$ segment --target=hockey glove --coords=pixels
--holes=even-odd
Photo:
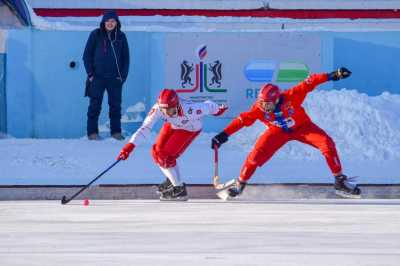
[[[135,147],[136,146],[132,143],[127,143],[121,150],[117,158],[117,160],[124,160],[128,159],[129,155],[133,150]]]
[[[223,105],[219,106],[219,109],[217,113],[213,114],[215,116],[219,116],[223,114],[228,108],[226,105]]]
[[[218,149],[222,144],[228,141],[228,134],[223,131],[212,138],[211,148],[214,149],[215,145],[216,145]]]
[[[328,79],[331,80],[338,81],[336,80],[344,79],[350,76],[352,72],[346,68],[345,67],[341,67],[335,71],[332,72],[328,74]]]

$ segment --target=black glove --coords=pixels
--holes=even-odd
[[[345,67],[341,67],[335,71],[332,72],[328,74],[329,80],[333,80],[336,81],[342,79],[344,79],[350,76],[352,72],[346,68]]]
[[[224,143],[228,141],[228,134],[227,134],[223,131],[221,132],[212,138],[211,147],[213,150],[214,148],[214,147],[216,144],[218,148]]]

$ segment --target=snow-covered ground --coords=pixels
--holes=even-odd
[[[304,105],[314,122],[329,133],[335,141],[343,164],[345,173],[351,176],[359,176],[359,183],[400,183],[400,176],[398,163],[400,159],[400,96],[387,93],[374,97],[370,97],[352,90],[328,91],[320,90],[310,94]],[[124,143],[109,139],[101,141],[89,141],[84,138],[71,140],[59,139],[17,139],[9,137],[0,139],[0,170],[0,185],[37,185],[86,184],[105,168],[112,163]],[[332,178],[324,159],[317,150],[300,143],[293,142],[288,144],[274,156],[272,160],[257,170],[250,182],[257,183],[331,183]],[[129,160],[118,165],[98,181],[104,184],[150,184],[159,183],[162,179],[162,174],[153,162],[150,153],[151,147],[156,135],[155,131],[152,140],[135,149]],[[198,139],[192,144],[178,162],[185,182],[192,184],[210,184],[213,171],[213,153],[210,147],[210,140],[216,133],[202,133]],[[220,173],[223,180],[237,177],[243,162],[259,135],[265,128],[263,124],[257,122],[253,127],[243,129],[233,136],[220,150]]]
[[[92,201],[90,206],[82,206],[82,202],[73,202],[69,205],[61,205],[59,201],[40,201],[0,202],[0,264],[9,266],[20,265],[42,266],[65,265],[84,266],[149,265],[194,265],[232,265],[333,266],[370,266],[374,265],[397,266],[400,260],[400,200],[321,200],[250,202],[229,202],[198,200],[178,203],[151,201]]]

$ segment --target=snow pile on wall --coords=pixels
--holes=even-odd
[[[206,0],[208,1],[200,0],[151,0],[153,1],[143,0],[128,1],[124,0],[87,0],[83,1],[77,0],[62,1],[46,0],[28,0],[27,2],[34,8],[104,8],[147,9],[253,9],[264,8],[287,9],[371,9],[398,8],[396,1],[390,0],[332,0],[328,1],[324,0]]]
[[[354,160],[363,160],[367,159],[378,160],[393,160],[400,158],[400,95],[394,95],[387,92],[375,97],[371,97],[353,90],[343,89],[339,91],[335,90],[331,91],[316,91],[309,94],[305,101],[304,106],[313,121],[328,133],[335,140],[340,156]],[[319,151],[307,145],[295,141],[289,143],[280,151],[275,155],[280,158],[301,159],[310,159],[321,158]],[[243,129],[230,139],[231,145],[236,145],[248,151],[252,148],[258,136],[264,131],[265,127],[262,123],[257,122],[253,127]]]
[[[125,112],[122,116],[121,121],[122,123],[135,122],[140,122],[144,120],[145,110],[145,105],[143,102],[140,102],[128,107]]]

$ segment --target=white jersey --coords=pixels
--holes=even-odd
[[[131,137],[129,142],[135,144],[136,146],[141,143],[146,139],[149,139],[151,132],[151,130],[155,123],[161,119],[165,122],[170,123],[173,129],[181,129],[189,131],[194,132],[198,131],[202,129],[202,117],[206,115],[210,115],[218,113],[219,109],[219,105],[211,101],[208,101],[196,103],[190,102],[180,101],[180,105],[181,107],[177,115],[171,117],[163,113],[160,108],[157,102],[150,111],[141,126]]]

